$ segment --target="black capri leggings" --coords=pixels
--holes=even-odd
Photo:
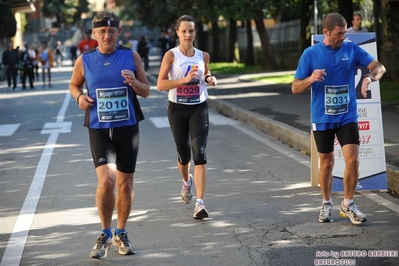
[[[205,150],[207,143],[209,128],[209,115],[207,102],[194,105],[177,104],[169,101],[167,109],[168,117],[171,129],[177,149],[179,164],[186,165],[191,161],[191,148],[192,148],[193,159],[195,165],[202,165],[207,163]],[[190,146],[190,137],[191,139],[191,147]]]

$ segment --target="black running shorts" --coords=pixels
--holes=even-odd
[[[136,125],[109,129],[89,129],[89,133],[90,143],[93,161],[96,168],[102,165],[111,163],[116,164],[116,168],[120,171],[126,173],[134,173],[135,171],[136,164],[139,146],[139,128],[137,123]]]
[[[347,144],[353,144],[360,145],[359,139],[359,135],[358,124],[354,122],[352,122],[339,127],[332,129],[321,131],[313,131],[313,135],[315,140],[316,146],[319,153],[330,153],[334,151],[335,134],[341,146],[341,147]]]

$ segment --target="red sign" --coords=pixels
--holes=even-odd
[[[368,121],[359,121],[358,124],[358,129],[361,130],[370,130],[370,122]]]

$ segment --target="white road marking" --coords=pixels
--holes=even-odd
[[[20,125],[21,124],[3,124],[5,125],[0,125],[0,137],[5,136],[9,136],[13,135]]]
[[[70,133],[71,131],[72,122],[57,122],[53,123],[49,122],[51,123],[45,123],[45,124],[41,132],[41,134],[64,133]]]
[[[16,266],[20,264],[21,259],[28,235],[40,197],[42,191],[51,157],[60,131],[55,131],[54,133],[50,133],[50,135],[43,151],[27,195],[13,229],[1,261],[0,266]],[[62,106],[57,117],[57,123],[62,123],[65,113],[70,101],[71,94],[67,93]]]
[[[209,122],[214,125],[229,125],[238,124],[240,123],[236,120],[217,114],[213,113],[209,113]],[[153,123],[155,127],[160,128],[168,128],[170,127],[167,115],[163,117],[150,117],[149,120]]]
[[[153,123],[155,127],[160,128],[166,128],[170,127],[169,124],[168,118],[166,117],[151,117],[149,118],[152,123]]]

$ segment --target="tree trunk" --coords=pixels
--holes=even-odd
[[[382,46],[383,38],[383,34],[382,25],[380,21],[381,20],[382,8],[382,1],[380,0],[374,0],[373,3],[373,8],[374,26],[374,30],[376,34],[377,54],[377,58],[380,58],[380,47]],[[387,30],[389,30],[389,27],[387,27]]]
[[[353,6],[352,1],[344,0],[338,0],[338,13],[340,13],[346,20],[348,25],[348,29],[352,24],[353,12]]]
[[[213,21],[212,22],[212,32],[213,50],[212,56],[213,58],[212,62],[220,62],[220,34],[217,20]]]
[[[300,9],[300,26],[299,47],[299,51],[303,52],[302,51],[311,45],[310,30],[310,25],[311,9],[313,12],[313,5],[312,0],[303,0]]]
[[[228,47],[228,62],[237,62],[239,61],[237,57],[236,59],[235,52],[235,47],[237,40],[237,22],[235,19],[231,18],[229,20],[229,28]]]
[[[196,23],[197,33],[196,40],[198,49],[205,51],[207,50],[206,46],[207,34],[204,32],[203,25],[202,23]]]
[[[245,23],[246,27],[247,45],[245,60],[244,61],[246,65],[253,66],[255,65],[254,56],[253,36],[252,33],[251,20],[246,20]]]
[[[262,56],[261,54],[262,62],[262,66],[264,66],[266,70],[271,70],[275,69],[275,65],[276,66],[273,54],[271,50],[271,47],[267,30],[265,26],[264,21],[263,14],[261,10],[257,10],[255,16],[256,16],[255,21],[256,27],[260,38],[262,49]]]

